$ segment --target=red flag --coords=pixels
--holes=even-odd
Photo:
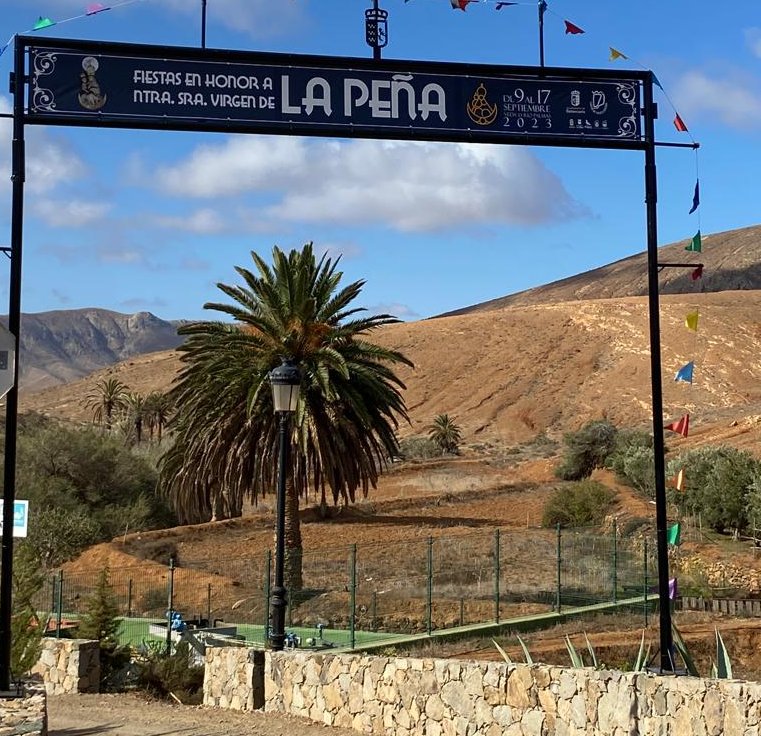
[[[692,272],[691,277],[693,281],[697,280],[702,278],[704,266],[702,264],[695,268]]]
[[[465,11],[469,3],[477,1],[478,0],[450,0],[451,2],[452,9],[459,9]]]
[[[585,31],[579,27],[568,20],[564,20],[565,26],[565,33],[574,35],[581,34],[585,33]]]
[[[688,132],[688,128],[678,113],[677,113],[675,117],[673,122],[676,129],[680,132]]]
[[[680,419],[665,426],[665,429],[668,429],[682,435],[683,437],[687,437],[689,432],[689,414],[686,414]]]

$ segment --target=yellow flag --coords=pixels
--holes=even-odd
[[[677,475],[676,480],[676,489],[680,491],[684,491],[684,469],[680,469]]]
[[[616,49],[612,47],[609,47],[610,51],[610,62],[619,59],[619,58],[627,60],[629,58],[621,52]]]
[[[685,324],[687,328],[693,331],[697,331],[698,325],[699,314],[698,310],[696,310],[687,314],[685,320]]]

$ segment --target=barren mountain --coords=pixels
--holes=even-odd
[[[65,383],[88,375],[96,370],[133,356],[175,347],[181,343],[173,323],[162,320],[150,313],[144,312],[128,315],[101,309],[81,309],[53,311],[22,315],[21,338],[20,384],[24,390],[36,390],[47,386]]]
[[[685,253],[687,240],[659,248],[659,263],[703,263],[705,268],[703,278],[697,281],[692,280],[692,270],[688,268],[667,268],[662,271],[659,280],[661,294],[692,293],[696,291],[712,292],[761,289],[761,225],[703,236],[703,253]],[[441,316],[463,314],[474,311],[489,310],[510,306],[521,306],[569,301],[646,295],[648,291],[647,282],[647,254],[643,252],[590,271],[514,294],[449,312]]]

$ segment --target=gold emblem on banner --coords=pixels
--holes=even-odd
[[[478,125],[483,126],[491,125],[495,120],[498,113],[498,109],[496,104],[490,104],[486,98],[487,90],[482,82],[476,89],[471,100],[467,105],[467,111],[471,120]]]

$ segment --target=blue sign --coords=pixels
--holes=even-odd
[[[368,68],[366,60],[325,57],[294,57],[252,53],[231,55],[231,62],[218,52],[210,57],[169,58],[139,53],[141,46],[125,45],[124,53],[104,52],[99,45],[78,48],[31,46],[28,120],[93,125],[104,124],[155,128],[172,127],[292,134],[510,142],[527,138],[583,140],[630,143],[643,139],[639,77],[610,79],[610,73],[595,80],[593,73],[562,78],[559,71],[533,74],[509,72],[512,68],[385,60],[382,68]]]
[[[13,536],[21,538],[27,536],[28,526],[28,508],[29,502],[26,500],[14,500],[13,517]],[[2,531],[2,514],[0,514],[0,534]]]

